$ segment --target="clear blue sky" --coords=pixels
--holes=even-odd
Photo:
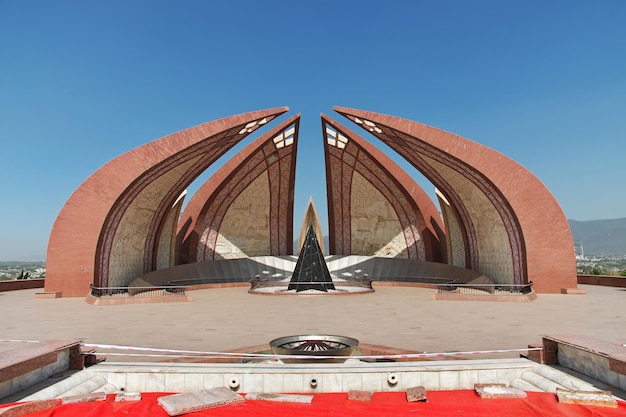
[[[296,231],[309,196],[313,196],[324,225],[326,221],[325,178],[319,113],[332,115],[333,104],[395,115],[439,127],[486,145],[520,162],[548,186],[569,219],[584,220],[626,217],[626,203],[624,159],[626,155],[626,0],[419,1],[170,1],[0,0],[0,193],[0,260],[44,260],[50,229],[60,209],[79,184],[106,162],[129,150],[167,134],[222,117],[253,110],[286,105],[302,115],[296,191]],[[432,186],[419,180],[429,193]]]

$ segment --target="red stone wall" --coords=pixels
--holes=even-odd
[[[6,280],[0,281],[0,292],[9,291],[19,290],[23,289],[44,288],[44,279],[27,279],[25,280]]]
[[[110,161],[88,178],[70,197],[59,214],[53,226],[48,245],[46,292],[61,292],[63,296],[85,296],[89,291],[89,285],[106,286],[111,282],[119,282],[118,276],[127,281],[129,268],[134,269],[134,259],[129,265],[116,259],[118,255],[112,252],[118,230],[131,230],[136,227],[137,241],[133,243],[141,253],[143,260],[143,272],[148,272],[154,268],[160,227],[180,193],[216,160],[238,142],[259,127],[288,110],[286,107],[252,112],[214,121],[175,133],[130,151]],[[144,213],[151,218],[146,230],[143,224],[137,226],[132,222],[123,222],[126,211],[143,191],[164,175],[170,178],[161,188],[156,187],[155,201],[159,204],[148,208]],[[193,164],[176,178],[166,175],[189,161]],[[111,261],[119,266],[112,276],[109,266]]]
[[[558,203],[542,183],[522,166],[498,152],[459,136],[415,122],[377,113],[339,107],[334,107],[337,111],[390,146],[427,177],[444,195],[457,212],[460,225],[467,240],[467,256],[473,269],[480,271],[501,271],[502,256],[490,257],[492,251],[498,252],[507,247],[507,242],[503,244],[500,238],[493,241],[480,237],[489,235],[489,228],[496,225],[503,230],[508,242],[513,283],[521,284],[532,281],[537,292],[560,293],[561,288],[576,288],[576,272],[572,238],[568,223]],[[477,219],[470,202],[480,200],[482,205],[489,202],[489,207],[481,207],[481,211],[493,218],[492,222]],[[490,276],[495,282],[511,282],[510,276]],[[471,200],[470,191],[482,193],[479,200]],[[457,177],[468,181],[454,181]]]

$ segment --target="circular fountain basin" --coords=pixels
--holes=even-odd
[[[315,335],[297,335],[278,338],[270,341],[270,346],[273,353],[280,355],[299,355],[308,357],[302,359],[292,358],[280,359],[286,363],[306,363],[315,362],[338,363],[345,362],[358,346],[359,342],[357,339],[343,336],[327,335]],[[340,356],[343,358],[323,358],[326,356]],[[321,358],[314,358],[319,355]]]

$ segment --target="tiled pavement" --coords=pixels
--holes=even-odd
[[[344,335],[357,338],[362,342],[420,351],[436,352],[526,348],[528,344],[540,343],[541,335],[579,334],[621,344],[626,344],[626,289],[594,286],[579,286],[587,291],[587,295],[540,295],[536,301],[529,303],[431,301],[434,290],[421,288],[381,286],[372,294],[345,296],[273,296],[248,294],[244,287],[201,290],[190,292],[193,302],[182,303],[91,306],[81,298],[35,299],[35,289],[0,293],[0,339],[50,340],[55,339],[83,339],[88,343],[112,344],[206,351],[227,351],[242,347],[263,344],[277,337],[295,334],[319,333]],[[0,351],[15,347],[15,343],[0,343]],[[520,353],[510,353],[498,356],[515,357]]]

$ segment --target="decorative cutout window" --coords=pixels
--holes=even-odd
[[[326,126],[326,133],[327,143],[332,146],[334,146],[340,149],[344,149],[349,139],[339,132],[330,127]]]
[[[372,132],[378,133],[382,133],[382,129],[381,129],[374,123],[368,120],[364,119],[362,120],[356,117],[354,117],[354,122],[360,125],[369,131]]]
[[[242,134],[250,133],[259,128],[260,126],[265,124],[269,122],[272,118],[270,117],[266,117],[264,118],[256,121],[250,122],[243,127],[243,128],[237,133]]]
[[[293,124],[272,139],[277,149],[292,145],[294,141],[295,133],[295,127]]]

